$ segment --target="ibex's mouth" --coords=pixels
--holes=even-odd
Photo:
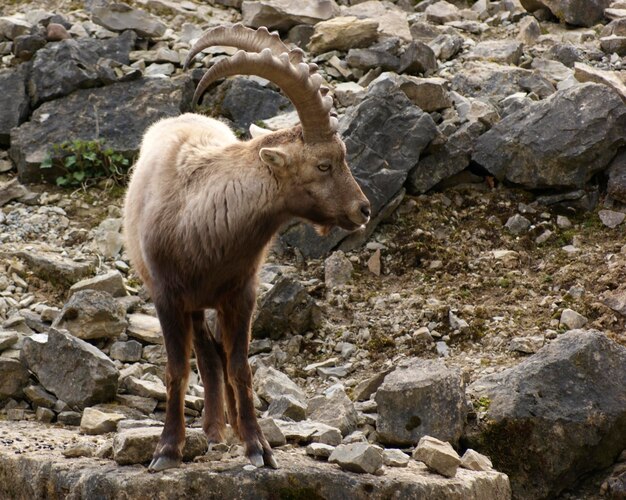
[[[349,231],[355,231],[364,228],[369,221],[370,217],[364,218],[360,218],[363,219],[359,222],[355,222],[351,219],[347,217],[340,219],[338,225],[343,229]]]

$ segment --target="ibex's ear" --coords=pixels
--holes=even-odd
[[[271,168],[280,168],[284,166],[287,161],[286,156],[284,152],[278,148],[263,148],[259,150],[259,155],[262,162]]]
[[[272,133],[272,131],[258,126],[254,124],[250,124],[249,129],[250,136],[253,138],[261,137]]]

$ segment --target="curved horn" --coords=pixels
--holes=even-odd
[[[207,47],[218,45],[219,46],[231,46],[249,52],[259,52],[265,48],[269,48],[274,55],[279,55],[290,50],[288,46],[283,43],[277,33],[270,33],[266,27],[262,27],[256,30],[245,27],[240,22],[230,27],[222,26],[217,27],[207,30],[191,49],[184,64],[184,69],[186,69],[196,55]]]
[[[278,85],[293,103],[300,119],[305,141],[309,143],[323,142],[333,135],[337,129],[337,119],[329,114],[333,104],[332,97],[321,93],[320,88],[324,80],[318,73],[311,74],[311,66],[301,62],[297,64],[292,64],[293,53],[283,53],[278,56],[274,55],[270,48],[265,48],[259,53],[248,53],[241,50],[231,57],[220,60],[209,69],[202,78],[196,89],[193,101],[194,106],[210,84],[220,78],[240,74],[255,75],[260,76]]]

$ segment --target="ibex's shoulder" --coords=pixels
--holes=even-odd
[[[186,113],[179,116],[162,119],[154,124],[149,128],[144,136],[144,143],[162,143],[162,141],[175,138],[180,143],[193,143],[214,146],[225,146],[238,140],[230,128],[222,122],[206,116],[193,113]]]

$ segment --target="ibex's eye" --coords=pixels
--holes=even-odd
[[[320,171],[324,172],[328,171],[331,167],[331,163],[320,163],[322,164],[318,164],[317,167]]]

